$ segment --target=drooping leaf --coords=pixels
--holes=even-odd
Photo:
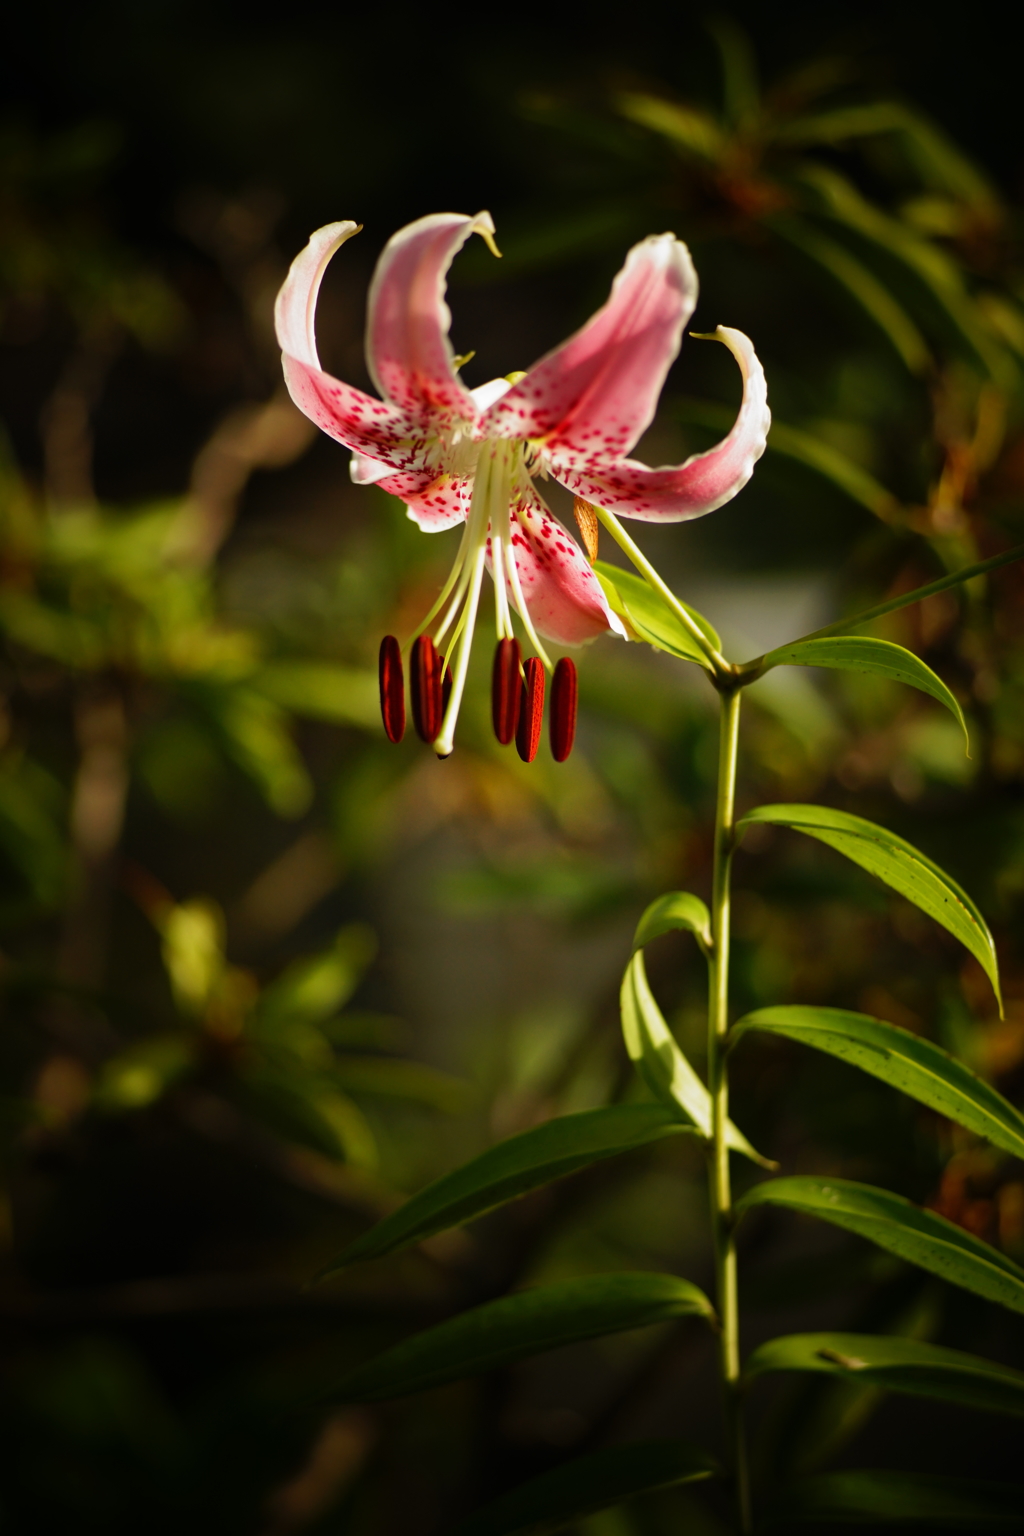
[[[1019,1485],[915,1473],[869,1470],[822,1473],[795,1483],[773,1501],[764,1514],[768,1524],[781,1527],[794,1522],[833,1521],[843,1523],[878,1522],[946,1526],[973,1531],[1024,1531],[1024,1489]]]
[[[929,349],[918,327],[881,281],[846,248],[821,233],[805,221],[790,215],[781,215],[770,220],[771,228],[808,257],[842,287],[858,306],[883,332],[901,358],[910,373],[920,376],[930,364]]]
[[[802,464],[829,480],[840,490],[885,522],[898,520],[900,508],[897,498],[862,467],[831,444],[812,434],[773,418],[767,441],[767,450]],[[714,402],[691,397],[683,397],[674,403],[675,414],[681,421],[724,433],[731,427],[733,418],[728,409]]]
[[[796,1176],[767,1181],[753,1187],[736,1204],[737,1215],[764,1204],[781,1206],[816,1217],[860,1235],[885,1250],[950,1282],[1018,1312],[1024,1312],[1024,1271],[1008,1257],[941,1216],[888,1191],[852,1181]]]
[[[767,1372],[819,1372],[848,1381],[903,1394],[940,1399],[983,1410],[1024,1417],[1024,1373],[966,1353],[911,1338],[824,1332],[777,1337],[758,1347],[747,1361],[744,1374],[747,1381]]]
[[[641,576],[599,560],[593,566],[612,608],[626,619],[640,638],[655,647],[678,657],[706,667],[707,661],[693,637],[663,598]],[[688,604],[678,601],[716,649],[720,649],[720,638],[710,622]]]
[[[896,834],[862,818],[832,808],[812,805],[764,805],[750,812],[738,823],[737,832],[755,823],[788,826],[829,845],[886,883],[946,928],[974,955],[986,972],[1002,1008],[997,957],[992,936],[982,915],[969,896],[930,859]]]
[[[886,1022],[865,1015],[836,1009],[794,1005],[759,1009],[734,1024],[730,1039],[737,1042],[749,1029],[778,1034],[845,1060],[896,1088],[1017,1157],[1024,1158],[1024,1116],[1000,1094],[936,1044]]]
[[[676,1440],[658,1440],[611,1447],[576,1458],[508,1492],[460,1523],[451,1536],[549,1536],[591,1513],[614,1506],[639,1495],[683,1483],[704,1480],[715,1476],[719,1469],[713,1458],[702,1449]]]
[[[612,1106],[560,1117],[507,1139],[427,1187],[355,1241],[324,1273],[328,1274],[357,1261],[382,1257],[437,1233],[472,1220],[524,1194],[594,1163],[669,1136],[693,1131],[681,1121],[675,1106],[641,1104]]]
[[[623,1034],[628,1054],[651,1092],[665,1104],[677,1106],[706,1139],[712,1134],[712,1109],[708,1091],[672,1036],[649,987],[642,953],[638,951],[632,957],[624,975],[620,996]],[[775,1166],[756,1151],[730,1120],[726,1134],[728,1145],[766,1168]]]
[[[967,727],[960,705],[946,684],[919,658],[907,649],[889,641],[864,636],[838,636],[812,640],[797,641],[777,648],[765,655],[763,665],[765,670],[781,665],[819,666],[875,675],[919,689],[942,703],[956,718],[964,733],[965,745],[969,748]]]
[[[404,1395],[484,1372],[575,1342],[689,1316],[711,1319],[714,1311],[706,1296],[692,1283],[668,1274],[634,1272],[591,1276],[554,1283],[507,1296],[461,1314],[403,1342],[349,1373],[330,1393],[331,1398],[344,1401],[377,1401]]]
[[[675,930],[691,932],[705,952],[712,943],[710,914],[704,902],[692,893],[678,891],[668,893],[658,898],[647,907],[637,926],[633,941],[633,953],[660,935]]]
[[[376,728],[379,724],[380,712],[378,681],[374,673],[317,661],[281,661],[263,668],[251,681],[258,692],[282,707],[300,715],[341,724]]]
[[[643,92],[622,92],[615,99],[615,107],[628,120],[662,135],[687,156],[691,156],[703,162],[713,164],[719,159],[726,145],[725,135],[720,127],[710,115],[699,109],[669,101]]]

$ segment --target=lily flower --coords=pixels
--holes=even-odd
[[[688,250],[672,233],[650,236],[632,248],[605,304],[580,330],[526,371],[468,389],[449,340],[446,278],[451,261],[472,234],[480,234],[497,256],[493,220],[485,213],[427,215],[397,232],[383,249],[368,294],[366,360],[379,400],[334,378],[319,363],[313,322],[319,287],[330,258],[361,227],[347,220],[320,228],[296,258],[276,301],[275,318],[287,385],[295,403],[320,429],[353,451],[351,474],[357,485],[375,484],[404,500],[410,517],[427,533],[465,524],[456,562],[435,604],[418,629],[410,655],[416,728],[442,758],[452,751],[486,568],[494,579],[497,644],[492,708],[497,736],[529,760],[536,751],[545,671],[553,671],[551,720],[554,755],[561,760],[571,750],[576,704],[576,668],[566,657],[553,669],[540,637],[571,647],[608,631],[625,634],[579,544],[546,505],[536,483],[551,476],[580,500],[633,519],[670,523],[701,516],[728,502],[748,480],[765,446],[769,417],[764,376],[750,341],[741,332],[719,326],[716,335],[734,354],[744,379],[743,398],[734,427],[719,445],[676,466],[653,469],[627,456],[654,416],[661,389],[696,303],[698,282]],[[381,648],[382,711],[388,736],[400,740],[405,718],[402,652],[392,636]],[[517,611],[540,665],[523,664],[510,614]]]

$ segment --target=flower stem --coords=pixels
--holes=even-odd
[[[737,1262],[732,1223],[729,1153],[726,1138],[729,1110],[727,1052],[730,927],[730,882],[741,687],[720,687],[721,709],[719,772],[715,827],[712,914],[712,946],[709,963],[708,1076],[712,1105],[712,1140],[710,1174],[710,1195],[720,1336],[720,1365],[728,1452],[735,1485],[741,1532],[752,1530],[749,1479],[741,1413]]]
[[[730,664],[713,645],[686,609],[625,530],[614,514],[595,504],[594,509],[599,519],[648,583],[667,603],[707,658],[711,669],[716,676],[731,672]]]

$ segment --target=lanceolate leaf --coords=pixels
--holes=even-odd
[[[892,1523],[925,1525],[930,1529],[946,1526],[973,1531],[1024,1531],[1024,1503],[1020,1486],[977,1480],[887,1471],[847,1471],[819,1474],[796,1483],[776,1499],[765,1513],[769,1525],[785,1527],[795,1522]]]
[[[505,1297],[462,1314],[405,1341],[347,1375],[329,1395],[343,1401],[376,1401],[400,1396],[493,1369],[571,1343],[688,1316],[713,1317],[713,1308],[705,1295],[692,1283],[668,1274],[635,1272],[592,1276],[547,1285]]]
[[[638,924],[633,941],[634,953],[657,937],[670,931],[679,930],[691,932],[705,953],[711,944],[711,924],[708,909],[701,899],[687,892],[670,892],[658,898],[647,907]]]
[[[939,1046],[884,1021],[843,1010],[803,1006],[779,1006],[758,1010],[737,1021],[730,1038],[737,1042],[749,1029],[785,1036],[845,1060],[898,1089],[1019,1158],[1024,1158],[1024,1116],[1009,1102]]]
[[[675,1041],[649,988],[642,953],[636,952],[627,966],[620,994],[622,1026],[627,1052],[652,1093],[665,1104],[677,1106],[706,1139],[712,1134],[712,1109],[708,1091]],[[756,1152],[739,1130],[729,1121],[726,1138],[729,1146],[765,1167],[776,1166]]]
[[[983,1410],[1024,1417],[1024,1373],[972,1355],[914,1339],[842,1333],[809,1333],[775,1338],[757,1348],[747,1362],[744,1375],[748,1381],[764,1373],[785,1372],[822,1373],[898,1393],[939,1399]]]
[[[942,1217],[883,1189],[845,1180],[798,1176],[766,1181],[753,1187],[737,1202],[736,1211],[740,1215],[758,1205],[768,1204],[786,1207],[819,1218],[864,1237],[889,1252],[967,1290],[1019,1312],[1024,1312],[1024,1271],[1003,1254]]]
[[[719,1471],[716,1463],[705,1450],[676,1440],[661,1440],[611,1447],[579,1457],[533,1479],[492,1502],[459,1525],[451,1536],[547,1536],[598,1510],[609,1508],[641,1494],[687,1482],[709,1479]]]
[[[819,666],[871,674],[914,687],[930,695],[944,705],[956,718],[964,733],[965,745],[969,747],[967,728],[960,705],[950,690],[934,672],[913,653],[889,641],[863,636],[839,636],[799,641],[775,649],[764,656],[764,671],[779,665]]]
[[[984,918],[968,895],[929,858],[897,835],[867,820],[835,809],[814,805],[786,804],[756,807],[739,822],[737,832],[752,824],[772,824],[790,827],[828,844],[899,892],[947,929],[976,957],[988,976],[1001,1006],[998,966],[993,940]]]
[[[328,1274],[359,1260],[376,1259],[420,1241],[433,1234],[467,1222],[534,1189],[591,1164],[692,1128],[682,1123],[675,1106],[642,1104],[612,1106],[554,1119],[502,1142],[434,1182],[360,1237],[323,1273]]]
[[[594,563],[594,569],[613,609],[626,618],[639,637],[653,646],[678,657],[706,666],[707,659],[687,629],[661,596],[641,576],[599,560]],[[682,606],[716,649],[720,649],[721,641],[713,626],[701,614],[680,600]]]

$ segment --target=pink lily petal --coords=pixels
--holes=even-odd
[[[311,236],[306,246],[292,262],[286,279],[275,301],[275,329],[282,352],[317,370],[320,366],[316,345],[314,321],[316,304],[322,279],[331,259],[340,246],[360,230],[361,226],[347,219],[324,226]]]
[[[574,493],[613,512],[639,520],[676,522],[704,515],[727,503],[750,479],[754,465],[764,452],[771,419],[763,371],[749,339],[739,331],[719,326],[715,337],[728,346],[738,361],[744,378],[744,394],[737,420],[728,436],[712,450],[691,457],[683,465],[653,469],[631,459],[577,467],[574,455],[550,454],[549,469],[556,479]]]
[[[546,449],[581,463],[622,456],[630,450],[652,420],[667,371],[678,352],[683,328],[695,306],[699,284],[686,246],[670,234],[649,237],[633,247],[614,282],[608,301],[578,333],[535,365],[481,418],[476,435],[544,438]]]
[[[552,514],[529,483],[519,486],[513,511],[512,544],[519,580],[531,620],[539,634],[561,644],[575,645],[611,630],[624,636],[624,626],[608,605],[601,586],[574,538]],[[509,598],[515,603],[514,591],[509,585]]]
[[[395,474],[388,465],[364,455],[354,454],[350,466],[352,482],[361,486],[373,485],[405,501],[409,517],[425,532],[440,531],[466,519],[472,490],[466,481],[429,469]]]
[[[473,218],[452,214],[429,215],[405,227],[389,240],[378,262],[369,293],[366,343],[367,365],[374,384],[386,398],[425,424],[440,414],[473,419],[476,414],[472,398],[454,369],[454,355],[448,336],[451,318],[445,299],[446,277],[451,261],[471,234],[479,233],[493,246],[494,225],[489,213],[482,212]]]
[[[422,429],[410,416],[388,403],[377,400],[288,354],[282,358],[285,381],[292,399],[301,411],[328,435],[353,450],[384,462],[392,469],[403,470],[419,468],[425,464],[425,445]]]

